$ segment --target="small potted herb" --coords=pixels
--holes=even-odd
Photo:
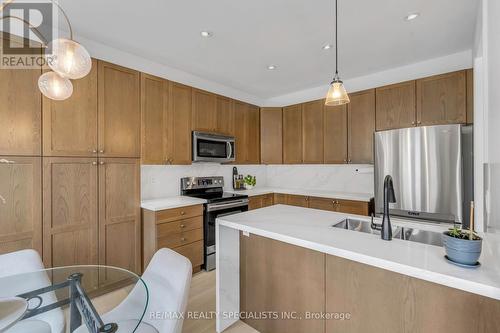
[[[255,176],[247,175],[244,179],[244,185],[245,189],[249,190],[253,188],[256,184],[256,178]]]
[[[461,229],[457,227],[452,228],[443,233],[443,244],[445,248],[447,259],[459,264],[470,266],[477,266],[479,257],[480,257],[482,248],[482,238],[473,231],[473,220],[471,217],[471,226],[469,230]]]

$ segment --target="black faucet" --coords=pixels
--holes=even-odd
[[[386,175],[384,182],[384,193],[383,198],[384,200],[383,217],[381,229],[381,238],[384,240],[392,240],[392,229],[390,221],[389,207],[389,203],[395,203],[396,201],[393,185],[393,181],[391,175]]]

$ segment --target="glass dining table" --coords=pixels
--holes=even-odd
[[[1,277],[0,282],[0,332],[13,333],[53,333],[74,332],[78,333],[147,332],[157,332],[157,330],[142,321],[148,304],[148,289],[146,283],[135,273],[120,268],[105,266],[86,266],[60,267]]]

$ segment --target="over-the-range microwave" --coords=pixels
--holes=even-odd
[[[193,131],[192,136],[192,162],[205,162],[226,163],[235,161],[235,137],[202,132],[197,131]]]

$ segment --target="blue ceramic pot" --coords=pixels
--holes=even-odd
[[[442,237],[444,247],[447,255],[449,259],[455,262],[467,265],[475,265],[480,257],[482,248],[482,239],[476,240],[461,239],[449,236],[445,231]]]

